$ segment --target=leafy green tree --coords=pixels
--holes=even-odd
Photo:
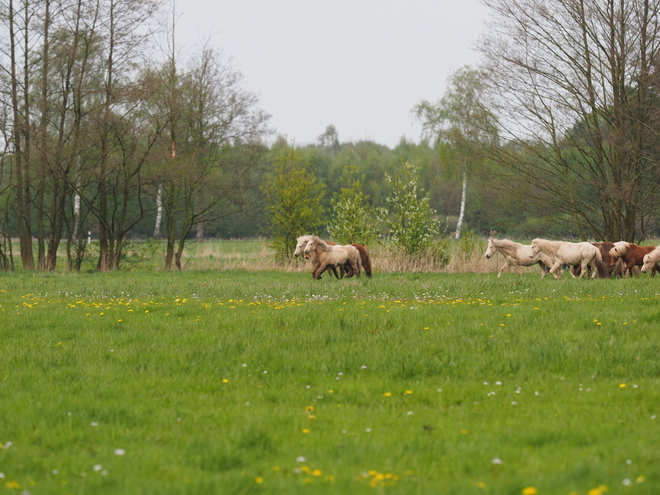
[[[264,184],[262,188],[266,198],[266,213],[270,223],[271,244],[280,259],[289,260],[293,254],[297,237],[316,232],[323,223],[323,208],[321,202],[325,194],[325,186],[317,181],[314,175],[310,172],[308,163],[303,160],[299,150],[286,147],[276,159],[273,174]]]
[[[376,238],[377,232],[374,222],[375,213],[368,202],[369,196],[363,193],[362,186],[364,175],[358,179],[357,166],[347,166],[344,170],[342,181],[343,185],[341,192],[337,194],[331,203],[334,211],[333,221],[327,227],[328,233],[339,242],[343,244],[357,243],[368,244]]]
[[[407,161],[403,166],[400,175],[392,176],[386,173],[386,180],[391,188],[391,194],[386,198],[387,208],[378,208],[378,214],[387,227],[392,241],[406,254],[411,256],[420,255],[430,248],[434,240],[440,233],[440,225],[434,217],[436,213],[430,206],[430,197],[426,195],[421,195],[418,189],[419,175],[419,168]]]

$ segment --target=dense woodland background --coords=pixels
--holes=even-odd
[[[196,48],[175,45],[176,11],[172,6],[155,1],[107,0],[6,0],[0,3],[0,259],[7,270],[19,256],[23,269],[53,270],[63,249],[70,268],[79,270],[90,235],[99,246],[98,270],[118,269],[126,240],[164,239],[166,269],[177,268],[186,242],[215,238],[271,237],[280,254],[288,256],[287,246],[296,235],[313,232],[349,241],[364,241],[360,236],[400,239],[407,226],[401,202],[419,203],[423,236],[448,239],[473,234],[521,239],[537,237],[590,240],[637,241],[660,234],[657,221],[660,204],[660,100],[659,96],[660,0],[601,0],[586,4],[570,1],[486,0],[493,18],[480,43],[483,65],[458,69],[436,102],[421,101],[410,113],[425,129],[418,143],[403,140],[393,149],[371,141],[345,142],[330,121],[314,143],[292,143],[269,126],[268,109],[261,109],[257,95],[245,90],[241,74],[232,66],[231,57],[209,43]],[[337,215],[356,203],[361,216]],[[355,231],[341,233],[341,223],[354,223]],[[11,239],[18,239],[21,253],[14,253]],[[408,253],[414,255],[431,245],[422,244]]]

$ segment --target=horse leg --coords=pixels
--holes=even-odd
[[[327,265],[327,261],[326,263],[325,261],[321,263],[319,267],[315,273],[313,278],[316,279],[320,279],[321,277],[322,272],[326,269]]]
[[[561,278],[561,275],[559,275],[556,273],[557,269],[561,268],[561,263],[560,261],[556,261],[551,268],[550,267],[549,273],[553,275],[553,277],[557,280]]]
[[[540,265],[542,271],[541,278],[542,279],[546,277],[548,273],[548,268],[546,264],[544,262],[540,261],[536,262]]]
[[[347,262],[341,265],[340,264],[343,275],[342,279],[344,275],[347,279],[348,278],[352,277],[354,275],[351,265],[350,267],[350,263]]]
[[[360,278],[361,275],[360,270],[358,266],[358,263],[354,260],[352,258],[349,262],[352,270],[356,276],[356,278]]]
[[[508,260],[505,259],[504,263],[500,269],[497,278],[501,278],[501,276],[504,270],[508,265],[509,267]]]
[[[358,251],[358,253],[355,260],[356,268],[357,278],[360,278],[361,276],[361,272],[363,268],[363,266],[360,253]]]

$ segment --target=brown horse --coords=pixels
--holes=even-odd
[[[626,272],[635,273],[634,267],[642,267],[644,264],[644,256],[651,253],[655,248],[655,246],[639,246],[633,243],[623,242],[617,242],[610,252],[610,265],[615,266],[617,262],[620,258],[624,264],[623,271],[624,275]],[[655,276],[656,267],[652,267],[652,276]]]

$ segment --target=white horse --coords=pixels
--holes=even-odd
[[[584,242],[574,243],[562,241],[553,241],[542,239],[534,239],[531,244],[530,258],[534,258],[540,253],[546,254],[553,262],[549,272],[557,279],[562,277],[555,272],[563,265],[580,265],[581,272],[578,278],[582,278],[587,272],[588,267],[592,268],[602,277],[607,277],[600,251],[597,247],[588,242]]]
[[[313,278],[318,279],[323,271],[330,265],[339,266],[349,264],[352,272],[359,278],[362,268],[362,264],[359,251],[353,245],[330,245],[316,236],[311,236],[303,252],[308,255],[314,252],[320,263],[320,264],[313,274]]]
[[[548,274],[550,265],[552,267],[552,261],[548,256],[540,252],[536,258],[530,256],[531,252],[531,246],[522,244],[506,239],[499,240],[490,238],[488,241],[488,247],[485,256],[488,259],[496,253],[500,253],[504,258],[504,263],[498,273],[498,278],[500,278],[505,268],[509,266],[517,266],[519,275],[522,279],[522,267],[532,266],[538,263],[542,270],[541,278],[543,278]]]
[[[303,255],[311,261],[312,265],[312,277],[315,278],[315,274],[321,264],[316,254],[316,251],[311,251],[308,253],[304,252],[306,246],[313,236],[311,235],[304,235],[297,238],[296,248],[293,254],[296,257]],[[334,265],[327,265],[326,270],[330,271],[334,274],[336,278],[341,278],[338,274]],[[343,265],[340,269],[343,276]],[[321,275],[319,274],[318,278],[320,279]]]
[[[654,277],[657,270],[657,265],[660,260],[660,245],[648,254],[643,257],[643,265],[641,269],[642,274],[647,272],[651,269],[652,277]]]

